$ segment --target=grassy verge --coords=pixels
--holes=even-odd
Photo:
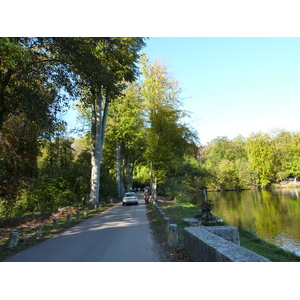
[[[162,223],[156,211],[155,210],[153,205],[149,204],[147,207],[147,213],[152,231],[156,240],[164,250],[162,261],[169,262],[192,262],[191,258],[189,256],[183,248],[183,243],[179,243],[178,247],[173,247],[167,244],[167,235],[163,229],[162,228]]]
[[[252,233],[248,231],[243,228],[239,228],[240,242],[241,246],[261,255],[274,262],[300,262],[300,257],[293,253],[292,252],[286,251],[279,247],[264,241],[256,236]],[[186,203],[180,203],[172,201],[167,201],[159,200],[158,205],[162,208],[166,215],[170,220],[170,224],[177,224],[178,227],[179,241],[181,248],[183,244],[183,228],[187,227],[186,223],[183,220],[183,218],[192,218],[200,212],[200,208],[192,204]],[[215,225],[225,225],[225,222],[219,222]]]
[[[84,217],[83,210],[81,214],[81,219],[77,220],[74,214],[71,223],[67,223],[67,216],[63,216],[59,218],[58,227],[57,229],[53,229],[53,224],[51,220],[45,220],[37,222],[38,223],[43,223],[42,230],[42,237],[38,237],[33,239],[26,242],[20,242],[21,239],[34,235],[37,231],[37,224],[33,226],[20,228],[19,233],[19,242],[17,246],[11,248],[7,248],[8,239],[9,233],[4,235],[4,234],[0,236],[0,261],[3,261],[11,256],[16,254],[30,247],[48,239],[61,232],[80,223],[81,222],[97,215],[101,213],[110,207],[114,205],[114,203],[110,204],[106,204],[108,206],[99,208],[98,211],[94,210],[89,210],[88,215]]]
[[[250,250],[256,253],[265,257],[274,262],[300,262],[300,257],[293,253],[285,250],[277,246],[264,241],[256,236],[251,232],[250,232],[245,229],[240,227],[239,229],[240,241],[241,246]]]

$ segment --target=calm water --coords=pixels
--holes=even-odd
[[[268,242],[300,255],[300,189],[280,189],[273,191],[264,191],[218,192],[207,192],[207,200],[212,200],[214,203],[213,214],[222,219],[229,225],[237,226],[240,224],[247,229],[254,231],[256,235]],[[200,205],[204,200],[202,193],[194,196],[190,202],[196,205]]]

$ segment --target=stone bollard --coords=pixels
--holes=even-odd
[[[77,212],[77,220],[80,220],[81,218],[81,214],[79,210]]]
[[[58,220],[59,219],[55,218],[53,220],[53,228],[56,229],[58,228]]]
[[[162,211],[160,215],[161,219],[161,223],[163,227],[164,223],[165,213],[163,212]]]
[[[37,227],[37,232],[36,236],[39,237],[43,236],[42,235],[42,224],[38,224]]]
[[[67,217],[67,223],[71,223],[72,221],[72,214],[68,214]]]
[[[164,214],[163,210],[160,209],[159,213],[159,217],[162,218],[163,218],[165,213]]]
[[[166,218],[165,216],[164,221],[164,229],[167,234],[169,230],[169,218]]]
[[[16,246],[17,246],[19,237],[19,232],[15,232],[13,231],[11,232],[10,233],[9,237],[8,246],[6,247],[10,248]]]
[[[98,209],[98,205],[96,203],[94,206],[94,209],[97,213]]]
[[[87,216],[88,216],[88,208],[85,208],[84,211],[84,215]]]
[[[176,224],[171,224],[169,225],[168,240],[168,245],[173,246],[174,246],[174,247],[178,245],[178,229]]]

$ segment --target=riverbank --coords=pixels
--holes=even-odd
[[[300,188],[300,181],[293,181],[295,180],[291,181],[291,180],[289,181],[285,180],[287,181],[282,181],[279,183],[273,184],[273,187],[276,188]]]
[[[275,245],[266,242],[256,236],[251,232],[248,231],[241,227],[239,229],[240,238],[240,242],[241,246],[250,250],[256,253],[265,257],[274,262],[300,262],[300,257],[293,253],[285,250]],[[164,246],[170,251],[170,254],[175,253],[183,248],[183,228],[187,226],[183,219],[184,218],[192,218],[200,212],[200,208],[192,204],[188,203],[181,203],[169,200],[168,198],[158,197],[158,204],[169,218],[171,224],[177,224],[178,228],[179,240],[179,246],[175,249],[168,248],[165,244]],[[155,218],[155,214],[151,214],[151,208],[149,208],[150,211],[149,216],[153,218],[152,220],[153,224],[154,233],[159,242],[163,242],[164,239],[163,234],[159,228],[159,226],[156,227],[155,222],[157,222]],[[223,222],[217,225],[227,225]]]

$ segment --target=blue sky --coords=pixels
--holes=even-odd
[[[273,37],[268,38],[262,37],[255,38],[249,37],[152,37],[147,40],[147,45],[144,51],[153,59],[161,57],[167,60],[168,69],[180,83],[182,90],[184,109],[193,112],[193,126],[199,133],[201,143],[205,144],[218,136],[226,136],[231,139],[239,135],[246,137],[251,133],[259,131],[267,132],[275,128],[279,128],[294,131],[300,131],[300,121],[298,116],[300,108],[300,38],[296,37],[292,38],[285,37],[281,38]]]
[[[239,135],[247,137],[251,134],[259,131],[266,132],[277,128],[292,131],[300,131],[300,119],[298,115],[300,111],[300,37],[294,37],[205,37],[151,37],[146,41],[147,45],[143,50],[153,59],[162,58],[168,66],[168,70],[179,82],[182,89],[183,109],[192,112],[191,125],[198,131],[201,144],[205,145],[218,136],[227,136],[230,140]],[[75,113],[70,113],[68,118],[69,128],[76,126]]]

